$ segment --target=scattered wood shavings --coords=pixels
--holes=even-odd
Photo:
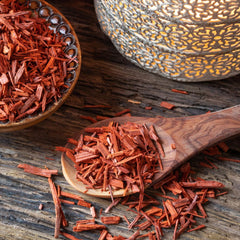
[[[97,120],[90,116],[84,116],[82,115],[78,117],[82,118],[80,119],[84,119],[90,121],[92,123],[96,123],[97,121]]]
[[[69,239],[70,240],[82,240],[82,239],[74,237],[74,236],[68,233],[60,231],[60,234],[65,237]]]
[[[172,109],[176,106],[175,105],[165,101],[162,101],[160,104],[161,107],[171,110]]]
[[[97,216],[96,210],[94,206],[91,206],[90,208],[90,212],[93,218],[96,218]]]
[[[184,90],[175,89],[171,89],[172,92],[184,94],[188,94],[188,92]]]
[[[39,204],[39,210],[43,210],[44,205],[43,204]]]
[[[119,223],[121,219],[119,216],[103,216],[102,218],[101,216],[101,221],[103,224],[110,225],[114,225],[119,224]]]
[[[111,202],[104,212],[107,213],[118,204],[122,204],[128,206],[128,210],[136,214],[135,218],[130,221],[124,215],[123,218],[127,224],[134,232],[130,237],[126,238],[122,236],[111,236],[108,231],[107,226],[95,223],[96,213],[94,206],[87,202],[80,196],[62,191],[58,185],[57,189],[49,176],[48,178],[52,193],[55,206],[56,215],[55,232],[56,237],[60,234],[75,240],[76,238],[60,231],[60,226],[66,226],[67,222],[63,213],[61,203],[67,198],[79,201],[81,206],[90,208],[89,213],[94,219],[82,219],[77,222],[72,231],[77,232],[97,230],[101,231],[99,238],[100,240],[109,239],[137,239],[141,237],[149,237],[149,239],[163,239],[164,235],[164,229],[173,228],[173,239],[177,239],[185,232],[190,232],[200,230],[207,226],[204,224],[199,224],[199,219],[205,219],[208,217],[203,205],[211,198],[215,198],[224,195],[228,193],[221,182],[203,179],[194,177],[189,162],[185,164],[157,183],[153,186],[154,190],[150,194],[142,188],[142,181],[144,177],[140,176],[141,167],[139,159],[142,153],[137,152],[131,160],[131,156],[127,155],[129,151],[134,152],[138,146],[129,136],[130,131],[135,136],[144,136],[140,145],[144,148],[151,149],[152,143],[148,140],[155,141],[159,141],[151,128],[147,129],[148,135],[144,126],[133,128],[117,124],[117,127],[121,127],[119,132],[115,129],[116,125],[112,123],[104,128],[91,128],[87,129],[89,133],[95,133],[91,135],[82,136],[77,140],[71,138],[67,141],[73,144],[75,148],[71,149],[63,147],[57,147],[59,151],[71,153],[73,157],[73,162],[78,164],[89,163],[89,159],[75,154],[82,151],[90,153],[94,161],[92,167],[100,161],[96,159],[101,155],[104,159],[104,163],[103,167],[98,168],[103,177],[111,168],[114,165],[122,171],[126,171],[127,185],[132,184],[133,186],[138,182],[138,190],[134,195],[114,199],[112,194]],[[204,159],[199,164],[214,170],[218,167],[207,158],[214,157],[220,160],[233,161],[240,162],[238,159],[229,159],[221,155],[226,153],[226,146],[221,144],[209,148],[203,151]],[[122,183],[124,179],[119,178],[120,174],[116,171],[114,172],[118,177],[108,180],[104,177],[105,181],[104,185],[111,193],[113,189],[122,188]],[[101,216],[102,209],[99,210],[99,219],[106,225],[115,224],[119,224],[122,218],[119,216]],[[123,168],[119,168],[124,164],[128,164],[132,161],[136,161],[135,172],[138,178],[129,177],[127,171]],[[94,179],[87,179],[89,186],[94,186]],[[86,178],[90,171],[81,174]],[[121,143],[125,145],[124,149],[119,148]],[[29,168],[28,165],[19,165],[23,168]],[[40,175],[35,170],[30,173]],[[51,175],[54,170],[42,169],[50,171]],[[116,158],[117,162],[109,161]],[[101,177],[97,172],[98,176],[95,181]],[[148,231],[147,233],[141,234],[143,231]],[[109,134],[116,131],[114,135]],[[121,134],[127,132],[127,135]],[[89,147],[86,142],[91,145]]]
[[[130,239],[136,239],[146,237],[150,239],[162,239],[164,236],[164,228],[174,227],[173,235],[173,239],[176,239],[185,232],[189,232],[199,230],[207,226],[203,224],[198,225],[198,219],[208,218],[203,206],[208,200],[207,198],[215,198],[219,196],[227,194],[227,191],[219,191],[225,186],[221,183],[216,181],[205,180],[198,178],[195,179],[191,174],[191,168],[189,163],[186,163],[177,170],[154,185],[154,189],[153,196],[149,195],[144,192],[139,192],[133,195],[127,196],[123,198],[112,198],[112,207],[116,205],[116,202],[128,206],[128,211],[133,211],[136,215],[135,219],[130,222],[124,215],[123,218],[127,224],[129,229],[133,229],[134,233],[130,237],[126,238],[122,236],[111,236],[108,231],[105,225],[95,223],[96,213],[94,208],[89,202],[90,212],[92,219],[82,219],[77,221],[72,230],[77,233],[84,231],[100,230],[101,232],[98,239],[102,240],[107,239],[119,239],[123,240]],[[64,202],[62,197],[80,201],[87,203],[83,198],[75,194],[69,193],[61,190],[59,186],[56,187],[51,178],[48,179],[51,190],[55,207],[56,216],[55,225],[55,237],[57,238],[60,234],[71,240],[80,240],[74,236],[59,229],[62,227],[66,227],[68,224],[62,209],[61,203]],[[101,222],[106,225],[119,224],[121,220],[121,216],[101,216],[101,209],[99,215]],[[158,197],[167,199],[161,202],[155,198]],[[148,231],[147,233],[141,234],[142,231]]]
[[[115,113],[115,117],[121,116],[127,113],[130,113],[132,111],[129,109],[125,109],[119,112]]]
[[[56,214],[55,221],[55,230],[54,237],[57,238],[58,238],[60,233],[60,229],[61,225],[66,226],[67,226],[68,223],[66,222],[65,217],[62,210],[61,205],[60,199],[58,197],[55,185],[50,177],[48,180],[50,187],[55,207],[55,216]]]
[[[240,159],[236,159],[225,157],[218,157],[219,160],[233,162],[240,163]]]
[[[136,100],[133,100],[129,99],[128,102],[135,104],[141,104],[141,102]]]
[[[30,173],[32,174],[41,176],[49,178],[50,177],[53,175],[57,175],[58,173],[58,171],[56,170],[52,170],[39,168],[28,164],[20,164],[16,167],[21,168],[23,168],[25,172]]]

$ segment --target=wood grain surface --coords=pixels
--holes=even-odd
[[[78,194],[95,206],[97,210],[104,209],[110,204],[109,200],[96,198],[77,193],[65,180],[62,174],[59,152],[54,151],[55,146],[64,146],[68,138],[73,136],[90,122],[81,118],[82,115],[95,117],[99,115],[112,117],[118,112],[126,108],[130,109],[133,116],[139,116],[154,117],[158,116],[171,117],[195,115],[218,110],[240,104],[240,75],[225,80],[199,83],[186,83],[176,82],[147,72],[130,63],[119,54],[108,39],[102,32],[97,21],[92,1],[86,0],[50,0],[49,2],[61,11],[72,24],[79,38],[82,51],[82,68],[79,80],[73,92],[64,105],[53,115],[35,126],[19,131],[0,134],[0,240],[8,240],[53,239],[55,214],[53,201],[47,179],[24,173],[22,169],[17,168],[17,164],[24,163],[31,164],[39,167],[59,170],[59,175],[54,178],[54,182],[60,185],[63,190]],[[183,234],[179,239],[192,240],[240,240],[240,164],[212,159],[219,168],[213,170],[198,166],[204,155],[200,154],[189,160],[198,176],[205,179],[218,180],[225,184],[228,194],[209,201],[206,206],[208,218],[200,223],[206,223],[207,228],[199,231]],[[71,230],[76,220],[91,218],[89,209],[82,207],[63,204],[63,210],[70,224],[65,230],[84,240],[97,240],[99,236],[99,231],[86,232],[75,234]],[[231,158],[240,159],[240,136],[227,142],[231,149],[224,155]],[[125,221],[116,226],[110,226],[109,230],[111,234],[128,237],[134,232],[128,230]],[[127,215],[130,220],[134,219],[134,214],[126,211],[126,207],[120,205],[111,210],[111,215]],[[99,104],[112,105],[111,109],[97,108],[85,108],[84,105]],[[160,107],[161,101],[172,102],[175,106],[171,111]],[[173,229],[167,229],[163,239],[172,239]],[[190,93],[187,95],[171,92],[172,88],[184,90]],[[41,202],[44,206],[43,210],[38,209]],[[153,110],[146,110],[145,106],[151,106]],[[154,194],[150,189],[149,194]],[[61,236],[60,239],[67,239]]]

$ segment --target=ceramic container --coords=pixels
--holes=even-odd
[[[95,0],[95,8],[100,25],[105,34],[110,38],[115,46],[122,55],[135,64],[144,69],[158,74],[174,80],[192,82],[216,80],[226,78],[240,73],[240,0],[133,0]]]

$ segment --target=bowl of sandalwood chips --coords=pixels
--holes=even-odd
[[[81,54],[80,45],[76,34],[73,28],[66,18],[55,8],[45,1],[31,0],[4,0],[0,2],[0,132],[4,132],[22,129],[33,125],[45,119],[57,110],[71,93],[79,77],[81,64]]]

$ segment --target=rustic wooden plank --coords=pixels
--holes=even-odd
[[[66,191],[78,194],[95,206],[98,212],[108,206],[109,200],[93,198],[76,192],[72,187],[67,184],[61,172],[60,153],[54,151],[54,147],[66,144],[66,139],[89,124],[89,121],[81,119],[81,115],[93,116],[100,115],[112,117],[117,112],[127,108],[131,109],[132,115],[154,117],[160,115],[166,117],[193,115],[226,108],[240,103],[239,75],[223,81],[196,83],[183,83],[170,80],[147,72],[130,63],[118,53],[109,40],[102,32],[97,21],[92,1],[86,0],[79,1],[75,0],[64,1],[50,0],[49,2],[59,9],[71,22],[77,33],[81,44],[83,59],[81,74],[76,88],[65,104],[54,114],[46,120],[32,127],[17,132],[1,133],[0,142],[0,240],[12,239],[16,240],[29,239],[53,239],[54,229],[54,207],[47,179],[30,175],[17,168],[18,163],[26,163],[41,167],[46,166],[51,169],[59,169],[59,175],[54,178],[54,182],[62,187]],[[204,239],[217,240],[235,240],[240,239],[240,215],[239,210],[240,188],[240,165],[236,163],[213,160],[220,169],[212,170],[197,166],[203,156],[199,155],[190,160],[199,177],[218,180],[225,184],[229,193],[216,199],[211,200],[206,207],[208,216],[206,228],[200,231],[185,234],[179,239],[200,240]],[[68,232],[72,233],[71,229],[76,220],[91,218],[89,209],[78,206],[71,206],[64,204],[63,209],[69,222]],[[119,226],[110,226],[110,234],[128,237],[134,232],[128,230],[125,222],[121,222]],[[239,137],[228,142],[231,149],[225,156],[240,159]],[[132,221],[135,214],[126,211],[126,207],[118,206],[110,212],[114,215],[126,215]],[[98,231],[74,234],[82,239],[95,240],[100,236]],[[100,104],[111,105],[112,109],[91,109],[83,108],[85,104]],[[167,110],[160,107],[160,101],[169,101],[177,106],[172,110]],[[165,231],[164,240],[172,239],[173,228]],[[172,88],[185,90],[190,94],[186,95],[173,93]],[[40,202],[44,205],[42,212],[38,209]],[[139,101],[140,105],[132,103],[129,100]],[[152,110],[145,110],[145,106],[152,106]],[[65,239],[62,235],[59,239]]]

